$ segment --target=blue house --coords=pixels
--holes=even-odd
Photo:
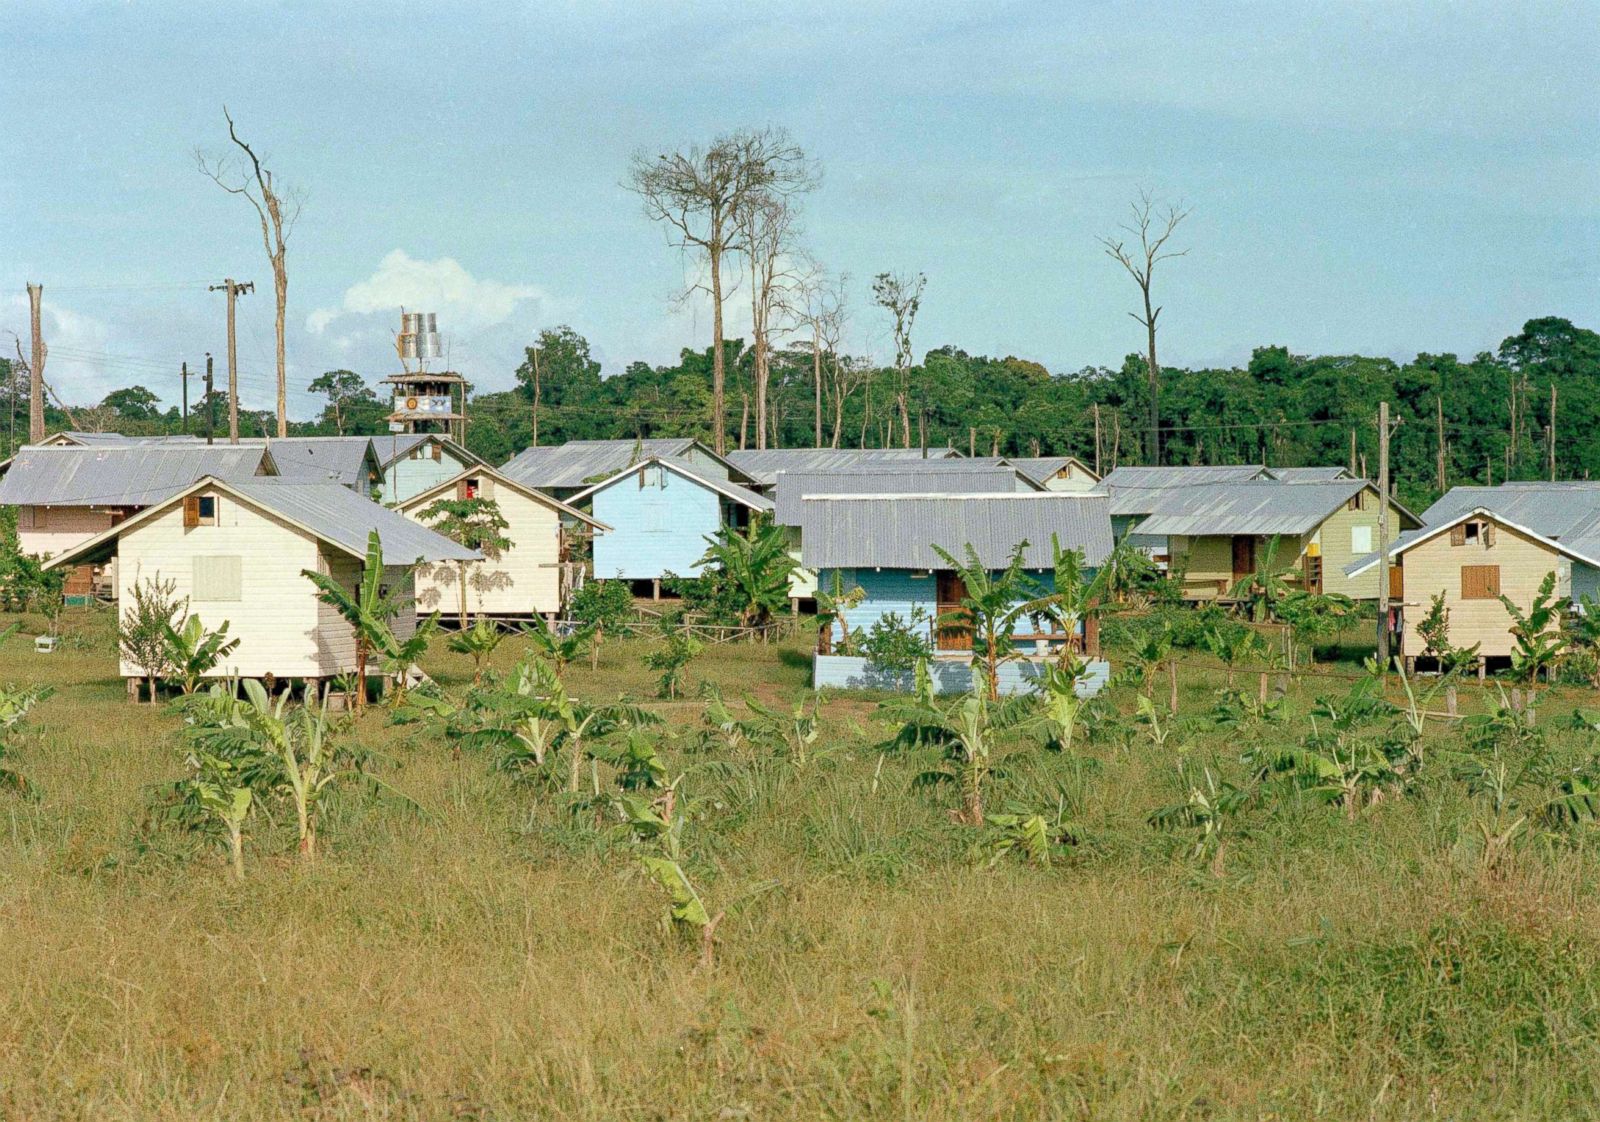
[[[568,501],[575,506],[588,505],[595,519],[613,528],[611,532],[595,539],[593,547],[593,574],[596,579],[618,579],[649,586],[650,595],[659,596],[661,579],[667,575],[697,576],[708,539],[725,527],[745,527],[754,513],[771,514],[773,502],[738,484],[697,470],[678,460],[650,456],[575,494]]]
[[[843,589],[860,588],[865,596],[844,615],[844,626],[858,638],[891,612],[904,621],[919,620],[934,651],[934,681],[941,689],[967,689],[973,638],[969,629],[938,626],[940,616],[958,610],[966,591],[959,576],[933,547],[963,559],[970,544],[981,562],[997,572],[1006,568],[1018,544],[1026,543],[1022,560],[1029,574],[1048,589],[1052,570],[1052,540],[1081,553],[1090,570],[1104,563],[1114,546],[1107,497],[1086,492],[1008,491],[990,493],[807,495],[799,501],[802,563],[817,570],[819,587],[829,591],[837,578]],[[1017,644],[1025,654],[1042,660],[1065,644],[1085,652],[1094,668],[1087,689],[1098,689],[1110,669],[1098,658],[1098,633],[1092,621],[1080,621],[1072,632],[1040,631],[1042,624],[1025,617],[1017,622]],[[819,653],[815,661],[816,686],[878,686],[859,659],[830,654],[841,633],[835,624],[819,637]],[[1001,688],[1018,691],[1041,672],[1041,665],[1025,660],[1004,667]]]
[[[381,474],[377,489],[379,501],[397,506],[456,477],[469,467],[484,466],[483,460],[443,434],[433,433],[390,433],[370,438]]]

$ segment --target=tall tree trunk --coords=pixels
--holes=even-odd
[[[280,438],[287,437],[286,390],[286,359],[285,336],[286,307],[288,282],[282,249],[272,258],[276,303],[275,335],[277,384],[276,391],[276,435]]]
[[[714,247],[708,250],[713,304],[713,446],[716,453],[721,456],[726,451],[724,383],[725,369],[723,350],[723,300],[721,274],[721,248]]]
[[[813,344],[814,406],[814,447],[819,448],[823,447],[823,394],[821,352],[819,343],[814,335]]]
[[[1160,416],[1160,391],[1159,378],[1160,370],[1157,359],[1157,333],[1155,316],[1152,310],[1149,289],[1146,285],[1143,290],[1148,338],[1148,371],[1151,433],[1150,438],[1150,461],[1152,465],[1159,465],[1161,461]]]

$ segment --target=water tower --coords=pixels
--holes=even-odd
[[[394,387],[393,411],[387,417],[391,433],[442,433],[459,441],[463,439],[465,381],[459,374],[446,371],[429,372],[428,361],[441,358],[442,350],[434,313],[402,313],[402,326],[396,340],[397,354],[406,373],[389,377],[385,381]]]

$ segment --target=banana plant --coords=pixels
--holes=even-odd
[[[403,640],[391,635],[389,643],[381,654],[381,667],[386,677],[392,684],[392,689],[386,699],[389,709],[399,711],[413,703],[414,696],[411,690],[410,674],[425,653],[439,625],[439,613],[434,613],[418,623],[411,635]],[[441,699],[433,698],[420,703],[422,708],[438,712],[441,708]]]
[[[492,688],[471,691],[461,711],[447,728],[447,734],[459,740],[465,747],[496,747],[502,752],[496,766],[502,771],[523,775],[542,773],[563,729],[550,697],[561,689],[553,667],[541,659],[526,659]]]
[[[1136,697],[1137,710],[1135,720],[1144,726],[1152,745],[1158,749],[1165,749],[1176,732],[1176,717],[1172,716],[1163,717],[1161,711],[1148,695],[1141,694]]]
[[[1217,778],[1210,768],[1205,767],[1198,781],[1191,782],[1184,801],[1161,808],[1152,813],[1147,820],[1151,827],[1160,830],[1192,829],[1198,835],[1190,853],[1198,860],[1210,855],[1212,875],[1219,878],[1223,876],[1226,849],[1236,832],[1236,821],[1255,799],[1254,791]]]
[[[28,780],[6,761],[7,750],[12,746],[27,714],[33,707],[54,694],[51,687],[35,686],[19,689],[0,689],[0,788],[6,788],[22,795],[31,795],[34,791]],[[0,636],[0,642],[12,632],[9,628],[4,636]]]
[[[946,701],[931,697],[887,703],[884,709],[903,724],[894,742],[897,746],[933,745],[944,749],[946,768],[920,775],[919,783],[955,782],[962,793],[962,809],[954,815],[958,821],[980,828],[985,822],[984,789],[992,771],[1001,735],[1007,732],[1022,729],[1038,720],[1036,703],[1032,697],[1018,696],[992,703],[981,688]]]
[[[808,706],[806,696],[799,697],[786,713],[771,709],[750,698],[745,699],[747,706],[756,714],[765,734],[785,750],[797,771],[804,771],[811,760],[814,747],[820,736],[820,720],[821,694],[813,692],[810,696]]]
[[[991,856],[988,863],[991,868],[1008,854],[1015,854],[1040,867],[1050,867],[1057,855],[1081,840],[1081,830],[1065,818],[1065,801],[1059,801],[1053,816],[1010,803],[1003,813],[991,814],[988,819],[990,835],[985,844]]]
[[[558,676],[552,675],[540,684],[545,688],[546,713],[557,725],[559,746],[567,751],[569,756],[568,791],[574,794],[580,790],[583,766],[588,754],[588,741],[631,729],[660,724],[661,717],[621,697],[610,703],[585,702],[573,698]]]
[[[482,683],[485,672],[495,651],[505,638],[505,634],[498,625],[481,616],[470,628],[457,632],[448,639],[447,648],[453,652],[467,655],[472,658],[474,667],[472,685],[476,687]]]
[[[636,793],[624,793],[617,798],[627,824],[638,841],[656,847],[659,853],[640,856],[647,874],[668,894],[668,918],[674,929],[699,939],[702,966],[708,968],[713,964],[716,931],[725,915],[721,911],[713,917],[682,865],[682,840],[688,816],[679,791],[683,776],[679,776],[652,797]]]
[[[1041,679],[1042,692],[1041,697],[1042,717],[1047,735],[1047,748],[1069,755],[1074,751],[1075,740],[1086,709],[1091,703],[1077,694],[1078,686],[1088,672],[1088,664],[1080,659],[1069,657],[1053,663]]]
[[[818,587],[815,597],[818,628],[818,654],[836,653],[842,655],[854,655],[856,649],[854,639],[848,627],[848,613],[862,603],[865,598],[865,590],[859,586],[853,586],[847,591],[844,587],[842,573],[836,568],[831,575],[831,584],[829,588]],[[831,637],[834,624],[838,624],[839,636],[835,642]]]
[[[164,622],[168,669],[177,678],[184,696],[193,695],[205,677],[239,646],[240,640],[227,638],[229,625],[227,620],[215,631],[207,631],[198,615],[189,615],[180,628],[174,628],[170,622]]]
[[[551,664],[558,678],[563,678],[568,666],[582,658],[588,653],[595,639],[597,624],[591,623],[576,627],[564,633],[558,633],[541,617],[535,617],[532,624],[524,628],[521,633],[529,640],[531,653]]]
[[[1543,671],[1547,676],[1566,649],[1567,638],[1559,629],[1562,611],[1559,599],[1555,596],[1556,574],[1552,571],[1544,577],[1526,613],[1504,594],[1498,598],[1512,620],[1511,632],[1517,643],[1511,655],[1512,671],[1519,679],[1531,685]]]
[[[238,766],[229,761],[203,752],[199,759],[199,773],[187,782],[190,793],[202,811],[225,830],[233,875],[238,880],[244,880],[243,829],[254,807],[254,791],[240,778]]]
[[[355,644],[356,710],[365,708],[368,664],[375,652],[380,657],[395,650],[400,645],[392,630],[393,622],[407,602],[402,592],[410,581],[398,580],[391,591],[387,585],[380,535],[375,529],[369,535],[367,552],[360,580],[354,591],[346,588],[330,575],[307,569],[301,574],[315,586],[317,599],[335,610],[352,628]]]

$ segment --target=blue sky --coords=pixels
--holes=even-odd
[[[306,198],[290,247],[290,387],[296,392],[323,370],[346,365],[374,379],[393,371],[391,335],[400,305],[438,312],[454,364],[485,389],[503,388],[537,328],[566,321],[588,336],[610,373],[637,358],[659,363],[709,339],[708,305],[673,301],[690,270],[620,185],[631,152],[706,140],[729,127],[784,125],[823,165],[824,181],[807,205],[805,245],[819,260],[854,277],[850,347],[886,356],[888,327],[867,296],[872,273],[922,269],[929,279],[915,342],[1033,358],[1057,370],[1118,362],[1139,344],[1131,283],[1097,247],[1141,186],[1195,208],[1181,235],[1191,253],[1159,275],[1165,359],[1183,364],[1243,362],[1253,346],[1280,342],[1300,352],[1478,352],[1544,313],[1595,326],[1600,228],[1600,6],[1592,3],[919,3],[398,5],[266,4],[63,4],[46,2],[0,8],[8,80],[0,85],[0,332],[25,331],[24,282],[45,283],[51,382],[73,402],[137,381],[176,401],[178,361],[223,352],[222,296],[203,289],[229,275],[258,282],[239,310],[245,404],[270,402],[272,287],[252,212],[197,173],[194,149],[222,149],[224,99],[245,135]],[[739,332],[748,308],[739,293],[729,301],[730,332]],[[290,412],[313,409],[298,391]]]

